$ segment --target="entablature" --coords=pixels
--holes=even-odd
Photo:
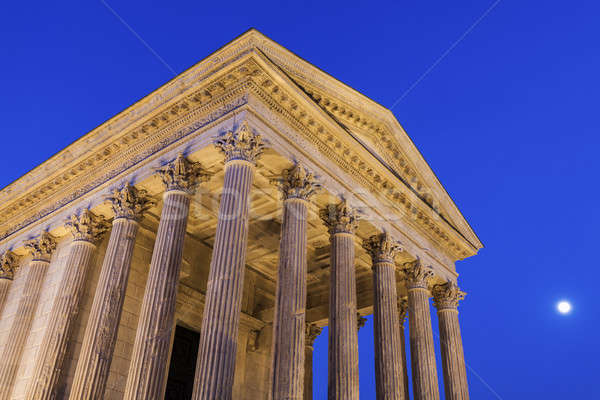
[[[99,127],[42,165],[0,192],[1,205],[0,242],[14,233],[104,185],[116,177],[129,173],[143,162],[170,145],[220,122],[223,117],[246,107],[257,109],[262,104],[285,120],[323,155],[352,177],[368,192],[386,201],[389,211],[396,214],[415,230],[420,231],[452,261],[474,255],[478,248],[471,243],[408,185],[382,164],[378,158],[364,148],[332,117],[330,112],[302,89],[259,51],[241,39],[200,63],[163,87]]]

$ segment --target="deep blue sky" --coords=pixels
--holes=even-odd
[[[600,218],[598,210],[598,113],[600,86],[600,10],[597,2],[519,1],[502,0],[392,109],[486,246],[477,257],[459,263],[460,284],[468,294],[460,313],[472,399],[529,399],[600,398],[600,388],[597,384],[599,315],[597,243]],[[256,2],[114,2],[107,2],[178,74],[252,26],[327,72],[389,108],[492,5],[492,1],[361,3],[298,2],[267,4]],[[0,183],[3,187],[108,118],[172,78],[172,73],[99,1],[78,2],[5,2],[0,13],[2,142],[2,171]],[[361,398],[374,399],[372,320],[360,332]],[[315,399],[326,398],[326,335],[321,335],[316,344]],[[571,300],[575,310],[568,316],[557,315],[554,303],[563,298]]]

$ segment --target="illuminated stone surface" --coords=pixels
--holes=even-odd
[[[442,306],[441,285],[458,283],[455,262],[474,255],[483,246],[392,113],[252,29],[0,191],[0,399],[70,398],[75,399],[159,399],[175,390],[166,370],[178,358],[171,354],[176,323],[201,335],[193,395],[198,399],[312,398],[312,345],[316,330],[329,325],[329,392],[332,399],[358,399],[358,316],[375,315],[374,322],[361,329],[376,329],[377,398],[407,398],[406,356],[397,299],[407,297],[413,374],[412,387],[416,399],[438,399],[434,346],[440,346],[447,399],[467,399],[468,394],[456,308]],[[372,246],[365,251],[360,244],[384,233],[390,241],[403,244],[392,261],[374,262]],[[113,219],[106,240],[98,240],[91,215]],[[431,295],[438,309],[441,344],[433,340],[429,308]],[[432,273],[425,278],[401,268],[417,264]],[[29,242],[43,231],[46,239]]]

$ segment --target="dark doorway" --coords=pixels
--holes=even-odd
[[[188,400],[192,398],[193,386],[200,334],[194,331],[180,326],[176,326],[167,384],[165,396],[165,400]]]

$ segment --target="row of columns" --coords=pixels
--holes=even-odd
[[[232,394],[249,222],[249,199],[257,161],[263,150],[261,138],[253,133],[246,123],[216,140],[216,146],[225,154],[225,174],[206,295],[193,395],[194,400],[231,399]],[[164,393],[169,351],[174,323],[175,301],[191,195],[198,183],[208,180],[209,176],[198,163],[191,163],[181,155],[157,171],[165,186],[164,201],[134,344],[124,399],[161,399]],[[320,328],[306,324],[307,215],[310,198],[320,188],[314,176],[300,165],[283,172],[277,183],[284,199],[273,340],[272,399],[301,399],[313,397],[306,387],[313,369],[304,368],[312,359],[312,344]],[[103,398],[115,344],[139,221],[153,202],[145,191],[127,185],[107,198],[114,213],[111,232],[84,337],[69,398],[74,400]],[[359,218],[358,212],[344,201],[328,206],[319,213],[330,233],[331,251],[329,342],[329,399],[358,399],[358,335],[354,240]],[[55,394],[71,328],[80,303],[85,279],[96,244],[109,227],[105,219],[85,209],[66,223],[73,236],[59,289],[27,392],[27,399],[51,399]],[[396,292],[394,257],[401,246],[384,232],[363,242],[373,261],[377,399],[408,399],[406,359]],[[414,399],[439,399],[428,300],[427,282],[432,273],[418,261],[403,266],[407,284]],[[40,237],[25,244],[33,254],[9,340],[0,360],[0,400],[9,398],[51,254],[56,246],[56,240],[44,231]],[[468,399],[456,306],[463,293],[449,283],[432,288],[439,315],[447,399]],[[0,310],[8,287],[3,281],[12,278],[16,257],[8,251],[0,261]]]

